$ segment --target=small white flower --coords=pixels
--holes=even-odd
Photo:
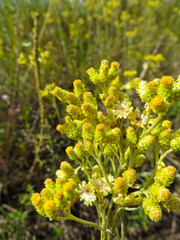
[[[109,183],[110,181],[111,185],[113,183],[115,179],[114,178],[110,173],[108,176]]]
[[[146,95],[147,86],[147,82],[145,81],[141,81],[139,84],[137,91],[137,92],[141,98],[142,98],[145,93]]]
[[[118,118],[127,118],[131,112],[132,112],[133,108],[131,105],[131,102],[127,99],[125,99],[123,103],[121,105],[117,110],[113,110],[113,111],[117,117]]]
[[[91,181],[91,182],[95,189],[97,193],[100,193],[104,195],[102,196],[107,196],[110,192],[111,194],[111,189],[108,183],[107,183],[105,178],[103,177],[99,178],[95,178],[92,180]],[[113,176],[109,174],[108,177],[109,183],[112,183],[114,180]]]
[[[65,178],[66,174],[65,176],[65,173],[61,170],[60,169],[56,171],[56,175],[57,177],[62,179]]]
[[[96,200],[96,197],[94,188],[90,183],[86,183],[84,180],[81,185],[80,183],[79,186],[79,191],[78,191],[80,194],[80,200],[85,202],[83,203],[87,206],[90,206],[88,205],[92,206],[93,202],[97,201]]]
[[[139,111],[139,108],[136,108],[134,112],[130,113],[129,118],[131,120],[131,124],[137,126],[141,128],[144,128],[145,123],[146,125],[147,119],[147,114],[145,110],[141,115],[140,109]]]

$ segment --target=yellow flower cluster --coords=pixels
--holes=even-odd
[[[146,213],[152,221],[158,222],[162,216],[162,208],[168,211],[176,211],[179,207],[180,199],[172,195],[168,188],[173,182],[176,175],[176,169],[172,166],[167,167],[163,161],[167,154],[172,151],[180,151],[180,130],[173,132],[171,128],[173,123],[168,120],[163,121],[163,117],[169,108],[180,99],[180,77],[175,81],[171,76],[164,76],[160,79],[155,78],[154,80],[148,82],[137,77],[128,84],[128,90],[135,89],[140,98],[145,104],[142,113],[138,107],[134,109],[133,104],[121,84],[119,74],[120,65],[116,62],[109,63],[107,60],[103,60],[98,71],[91,67],[87,72],[92,83],[100,89],[99,97],[102,103],[90,92],[86,88],[82,81],[78,79],[73,82],[73,91],[67,91],[59,87],[50,85],[43,94],[50,94],[56,97],[61,101],[67,104],[66,110],[69,115],[65,117],[65,123],[57,125],[57,131],[67,135],[70,138],[76,141],[75,146],[67,146],[66,152],[70,159],[76,162],[79,166],[76,171],[82,170],[87,176],[87,181],[80,181],[73,169],[67,162],[62,162],[60,169],[56,172],[57,178],[55,183],[50,179],[45,181],[45,188],[40,193],[35,193],[32,197],[32,201],[37,211],[43,216],[45,216],[55,220],[59,211],[66,213],[68,207],[75,202],[78,198],[83,201],[85,205],[90,206],[94,204],[103,207],[107,205],[105,197],[111,194],[112,200],[118,207],[142,205]],[[155,173],[151,177],[147,185],[141,187],[135,183],[137,178],[137,171],[133,168],[140,168],[146,160],[146,152],[153,147],[155,150],[156,160]],[[132,78],[136,72],[129,71],[123,74]]]
[[[162,219],[162,209],[164,209],[168,211],[168,212],[173,211],[177,211],[180,207],[180,199],[172,195],[168,189],[166,187],[170,186],[173,182],[176,175],[176,170],[173,166],[169,166],[167,167],[161,167],[157,170],[155,178],[154,177],[155,181],[148,189],[148,191],[149,197],[143,199],[143,207],[145,211],[145,213],[149,216],[151,220],[156,222]]]
[[[46,217],[50,218],[51,220],[56,219],[60,211],[64,212],[65,213],[67,209],[70,204],[74,204],[79,197],[78,191],[78,185],[80,182],[79,178],[75,175],[74,170],[69,163],[65,162],[61,162],[60,170],[57,170],[56,175],[57,175],[56,182],[55,181],[54,183],[52,179],[46,179],[45,184],[45,188],[42,189],[40,193],[34,193],[31,198],[31,200],[38,213],[43,216]]]

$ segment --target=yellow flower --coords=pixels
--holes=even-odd
[[[130,77],[130,78],[134,77],[137,73],[137,71],[135,70],[130,70],[128,71],[124,71],[124,76],[126,77]]]
[[[78,24],[81,25],[83,25],[85,21],[84,20],[83,18],[79,18],[78,20]]]
[[[71,182],[66,182],[63,187],[63,190],[66,192],[70,192],[74,189],[75,185]]]
[[[124,34],[128,37],[133,37],[137,34],[137,30],[136,29],[132,31],[128,31]]]
[[[149,0],[147,3],[148,6],[152,8],[154,8],[160,6],[161,4],[160,0]]]
[[[40,205],[41,202],[41,198],[39,193],[34,193],[31,198],[31,200],[34,206],[36,206]]]
[[[164,60],[164,58],[162,54],[160,52],[159,54],[153,55],[149,55],[145,57],[145,60],[148,61],[159,62],[163,62]]]
[[[49,190],[47,188],[43,188],[41,191],[41,195],[44,199],[45,198],[49,197]]]
[[[115,193],[116,194],[120,194],[125,195],[127,193],[128,187],[127,183],[125,179],[121,177],[119,177],[115,180],[114,184],[113,189]]]
[[[52,212],[55,210],[55,202],[53,200],[49,200],[46,202],[45,203],[43,207],[45,211]]]
[[[165,87],[172,86],[172,85],[174,81],[175,80],[171,77],[169,76],[165,76],[161,78],[160,83]]]
[[[27,59],[25,57],[23,52],[21,52],[17,60],[20,65],[25,65],[27,63]]]
[[[85,39],[89,39],[90,38],[90,34],[89,33],[85,33],[84,36]]]
[[[151,101],[151,105],[152,107],[155,111],[159,111],[163,109],[165,104],[164,100],[161,96],[158,96],[154,97]]]
[[[119,26],[120,24],[121,23],[117,20],[114,22],[115,26]]]

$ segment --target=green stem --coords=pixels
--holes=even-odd
[[[114,176],[116,176],[116,171],[115,160],[114,155],[113,157],[109,157],[110,160],[112,165]]]
[[[103,231],[101,231],[101,240],[106,240],[106,212],[104,208],[103,210],[102,221],[102,225]]]
[[[113,197],[112,197],[110,202],[108,211],[106,215],[106,226],[108,226],[109,218],[113,205]]]
[[[49,16],[50,18],[51,6],[53,1],[50,0],[49,3],[49,4],[46,14],[42,27],[38,38],[38,42],[41,42],[46,29],[46,25],[47,27]]]
[[[124,168],[125,164],[124,166],[124,155],[123,144],[123,140],[122,138],[119,145],[118,143],[118,147],[120,151],[120,165],[118,169],[117,176],[119,176]]]
[[[102,172],[104,177],[105,177],[106,181],[111,189],[112,191],[112,187],[107,176],[106,172],[102,163],[101,159],[97,158],[96,159],[96,160]]]
[[[141,139],[152,131],[154,128],[161,120],[164,115],[164,113],[160,113],[157,118],[155,122],[151,125],[152,126],[148,128],[145,132],[141,134],[140,139]]]
[[[61,118],[60,115],[56,102],[55,98],[53,101],[53,106],[55,109],[58,120],[60,123]]]
[[[89,227],[93,227],[101,231],[102,233],[104,230],[104,229],[98,225],[96,223],[85,220],[79,218],[74,216],[75,215],[69,214],[68,215],[68,219],[66,219],[66,220],[70,219],[68,220],[71,220],[81,223],[85,225],[88,225]]]
[[[121,160],[119,155],[116,153],[111,144],[108,144],[111,150],[118,160],[121,165]]]
[[[102,163],[101,158],[102,155],[101,150],[98,157],[96,156],[91,152],[91,154],[93,157],[97,162],[100,168],[102,173],[105,178],[107,183],[111,189],[112,190],[113,190],[111,185],[108,179],[106,172]]]
[[[39,149],[41,146],[43,141],[43,137],[44,113],[44,108],[43,99],[41,93],[41,89],[40,72],[40,64],[38,58],[39,58],[39,54],[38,47],[39,49],[38,38],[38,15],[37,13],[34,17],[34,47],[33,51],[34,57],[34,70],[36,86],[37,91],[38,95],[39,104],[40,110],[40,134],[39,145]]]
[[[162,154],[158,161],[158,165],[160,165],[163,160],[169,153],[173,151],[174,150],[170,149],[168,150]]]
[[[121,240],[124,240],[125,238],[125,211],[123,207],[121,210],[120,208],[120,213],[121,227]]]
[[[112,233],[111,235],[110,233],[108,240],[112,240],[113,238],[113,236],[114,230],[117,225],[117,215],[119,208],[119,206],[117,205],[115,205],[115,208],[112,214],[111,229],[110,229]]]

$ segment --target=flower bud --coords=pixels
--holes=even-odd
[[[105,138],[105,125],[103,124],[98,124],[96,127],[94,138],[95,141],[99,143],[100,143],[104,142]]]
[[[162,127],[165,128],[171,128],[172,126],[172,122],[168,120],[164,120],[162,123]]]
[[[154,97],[151,101],[151,105],[152,109],[155,113],[157,113],[161,112],[165,110],[165,102],[163,98],[164,97],[158,96]]]
[[[73,181],[70,181],[66,182],[63,186],[63,191],[65,198],[69,201],[73,200],[73,202],[76,201],[76,200],[78,197],[76,190],[77,184]]]
[[[162,218],[162,211],[160,207],[161,206],[156,205],[156,206],[151,207],[149,211],[149,215],[148,213],[150,219],[155,222],[157,222],[161,220]]]
[[[99,83],[99,78],[98,74],[95,70],[94,68],[89,68],[91,69],[88,69],[87,73],[89,76],[91,81],[96,85]]]
[[[103,60],[101,63],[101,64],[99,72],[99,80],[101,83],[109,81],[108,80],[108,76],[109,66],[109,62],[107,60]]]
[[[69,192],[73,191],[73,190],[75,186],[72,182],[66,182],[63,187],[63,189],[65,192]]]
[[[125,179],[121,177],[118,177],[114,182],[114,184],[113,189],[115,194],[127,195],[126,194],[128,189],[128,185]]]
[[[75,160],[76,161],[78,157],[77,156],[75,152],[73,147],[72,146],[68,146],[70,147],[67,147],[65,151],[66,151],[67,154],[71,160]]]
[[[115,106],[116,100],[115,96],[111,95],[109,95],[104,102],[105,107],[108,108],[114,108]]]
[[[143,81],[139,78],[134,78],[130,83],[131,88],[136,89],[139,87],[140,82],[141,82]]]
[[[81,102],[79,98],[79,97],[76,96],[73,92],[69,92],[68,94],[67,92],[66,98],[68,103],[76,106],[81,106]]]
[[[134,128],[132,127],[128,127],[126,130],[126,136],[127,146],[128,144],[131,148],[132,147],[136,146],[137,142],[137,137],[134,131]]]
[[[88,156],[88,153],[85,148],[83,144],[81,143],[77,143],[75,146],[75,152],[79,159],[81,159],[85,157],[86,156]]]
[[[93,105],[95,106],[93,107],[97,107],[97,102],[95,98],[93,96],[91,92],[85,92],[83,96],[83,98],[84,102],[89,103]]]
[[[51,192],[54,191],[55,187],[55,184],[52,179],[48,178],[47,178],[44,183],[46,188]]]
[[[157,222],[160,220],[161,220],[162,216],[162,211],[160,205],[151,198],[150,197],[148,198],[144,198],[143,201],[143,205],[142,205],[144,209],[146,215],[147,214],[149,216],[152,221]]]
[[[54,196],[54,200],[55,204],[58,209],[59,210],[63,210],[65,208],[66,202],[64,198],[64,196],[62,192],[63,191],[57,191]]]
[[[153,81],[151,81],[147,83],[147,88],[148,86],[149,91],[153,91],[156,92],[158,84],[157,86],[157,82]]]
[[[47,188],[43,188],[40,193],[41,195],[41,197],[44,197],[42,198],[47,200],[50,196],[50,193],[48,189]]]
[[[71,174],[75,173],[74,172],[74,169],[72,167],[68,162],[64,161],[62,163],[61,161],[60,169],[65,173],[71,176]]]
[[[86,143],[86,147],[89,152],[95,151],[94,150],[92,142],[88,141]]]
[[[176,211],[180,211],[180,200],[179,198],[174,196],[171,194],[170,198],[166,201],[162,203],[162,207],[167,211],[169,212],[171,211],[175,212]]]
[[[56,218],[58,213],[57,210],[54,200],[49,200],[45,202],[43,206],[44,212],[48,218],[52,219]]]
[[[67,110],[68,113],[75,119],[79,120],[83,120],[84,119],[84,115],[80,107],[73,105],[68,105],[66,110]]]
[[[151,196],[153,198],[159,202],[164,202],[170,199],[171,194],[169,190],[163,186],[159,184],[155,183],[153,184],[148,188],[148,192]]]
[[[128,168],[124,173],[123,171],[122,177],[125,179],[129,186],[133,186],[133,185],[137,178],[136,171],[132,168]]]
[[[84,125],[83,123],[82,130],[82,137],[86,140],[90,141],[93,140],[94,136],[94,129],[93,129],[91,124],[89,123],[85,123]]]
[[[42,201],[41,200],[40,194],[38,193],[34,193],[31,198],[31,200],[34,206],[36,206],[40,205]]]
[[[170,143],[170,141],[172,137],[171,132],[173,131],[169,128],[167,128],[161,132],[159,136],[159,142],[162,147],[165,148],[169,147]]]
[[[118,71],[120,66],[118,62],[113,62],[112,61],[111,66],[108,73],[108,77],[110,81],[111,81],[117,77],[118,75]]]
[[[100,110],[97,114],[98,119],[100,123],[103,123],[105,119],[105,117],[101,111]]]
[[[53,212],[55,209],[55,202],[53,200],[49,200],[46,202],[45,203],[43,207],[45,212],[47,211],[48,212]]]
[[[81,99],[83,98],[83,95],[86,91],[84,84],[80,81],[82,80],[77,79],[79,80],[75,80],[73,83],[74,87],[74,92],[77,97]]]
[[[142,154],[140,155],[138,155],[134,160],[133,158],[133,162],[132,166],[136,168],[137,168],[143,165],[144,162],[146,158],[146,156]]]
[[[152,135],[148,135],[146,136],[139,141],[137,147],[140,151],[146,151],[150,148],[152,144],[155,139],[156,138]]]
[[[65,133],[63,126],[63,125],[58,124],[56,128],[56,130],[62,133]]]
[[[81,105],[81,108],[83,112],[86,117],[92,119],[97,118],[97,111],[96,107],[93,107],[95,106],[89,103],[86,103],[85,101],[85,103]]]
[[[120,140],[121,130],[120,129],[116,127],[117,128],[111,129],[107,132],[106,137],[107,141],[111,143],[114,142],[116,142]]]
[[[167,88],[171,88],[174,82],[174,79],[172,77],[168,76],[163,76],[160,81],[160,83],[163,87]]]
[[[53,94],[61,101],[66,103],[67,102],[66,98],[68,91],[65,90],[61,88],[56,86],[53,91]]]
[[[165,77],[162,77],[160,81],[160,85],[158,89],[158,95],[162,96],[163,97],[168,100],[168,101],[172,99],[173,95],[172,93],[172,89],[174,81],[172,77],[168,76],[163,76]]]
[[[57,170],[56,173],[57,178],[56,179],[56,190],[62,190],[62,185],[67,181],[68,177],[67,175],[66,177],[62,170]]]
[[[114,96],[115,100],[118,101],[116,100],[121,100],[122,98],[122,94],[121,94],[116,86],[110,86],[108,90],[108,94]]]
[[[155,182],[160,184],[166,187],[170,186],[173,182],[176,176],[176,170],[173,166],[169,166],[167,167],[158,169],[157,173],[156,171]]]
[[[176,137],[176,138],[171,140],[170,143],[171,149],[174,151],[180,151],[180,137]]]
[[[57,191],[54,196],[54,198],[58,199],[60,202],[63,198],[63,193],[61,191]]]

